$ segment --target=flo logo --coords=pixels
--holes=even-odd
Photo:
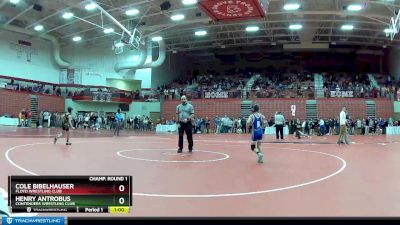
[[[240,7],[237,5],[227,5],[227,13],[232,13],[230,14],[237,13],[238,13],[242,11]]]

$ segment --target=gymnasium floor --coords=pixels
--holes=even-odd
[[[134,179],[133,184],[133,207],[130,216],[169,216],[173,217],[204,216],[259,216],[263,217],[304,216],[400,216],[400,136],[351,136],[352,145],[336,145],[338,136],[315,137],[298,140],[291,136],[282,142],[277,142],[273,136],[265,136],[264,142],[265,164],[256,164],[256,155],[250,151],[249,135],[227,134],[220,135],[210,134],[194,135],[195,149],[193,154],[176,155],[177,145],[177,135],[173,134],[158,135],[151,133],[140,134],[122,131],[122,136],[115,139],[110,131],[73,130],[72,146],[65,146],[65,138],[54,146],[52,138],[58,129],[39,129],[0,127],[0,187],[7,190],[7,175],[132,175]]]

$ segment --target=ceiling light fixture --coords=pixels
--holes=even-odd
[[[125,12],[127,14],[125,15],[132,16],[139,14],[139,10],[137,9],[130,9]]]
[[[114,29],[112,28],[106,28],[102,31],[106,34],[108,34],[114,32]]]
[[[345,24],[347,25],[343,25],[342,24],[341,29],[345,31],[353,30],[354,28],[354,26],[353,25]]]
[[[185,5],[192,5],[197,4],[197,0],[182,0],[182,4]]]
[[[172,15],[171,18],[171,20],[175,21],[179,21],[184,19],[186,17],[182,14],[175,14],[177,15]]]
[[[159,41],[163,40],[164,39],[160,36],[155,36],[157,37],[152,37],[152,41],[156,42]]]
[[[348,5],[347,8],[348,11],[359,11],[363,9],[363,6],[359,4],[350,4],[352,5]]]
[[[85,8],[87,11],[91,11],[95,9],[97,8],[95,7],[97,7],[95,3],[90,3],[86,5]]]
[[[19,0],[8,0],[11,1],[9,2],[13,4],[17,4],[21,1]]]
[[[83,39],[79,36],[76,36],[72,38],[73,41],[78,42],[82,40]]]
[[[283,8],[285,8],[283,9],[289,11],[293,10],[296,10],[300,8],[300,4],[296,3],[288,3],[290,4],[285,4]]]
[[[196,31],[195,34],[195,36],[205,36],[207,33],[207,31],[203,30],[199,30],[201,31]]]
[[[65,19],[69,19],[73,17],[74,15],[74,14],[70,12],[66,12],[61,16]]]
[[[299,30],[303,28],[304,27],[300,24],[293,24],[289,26],[289,29],[292,30]]]
[[[39,31],[43,30],[45,28],[41,25],[36,25],[34,28],[34,30]]]
[[[248,32],[255,32],[259,30],[259,27],[257,26],[247,26],[245,30]]]

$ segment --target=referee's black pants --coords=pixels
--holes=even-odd
[[[183,136],[185,131],[187,137],[188,143],[188,147],[189,151],[192,151],[193,149],[193,141],[192,128],[192,124],[190,121],[186,123],[182,122],[180,122],[180,125],[178,130],[179,132],[179,143],[178,141],[179,150],[182,150],[183,148]]]
[[[283,125],[276,125],[276,139],[279,139],[279,135],[280,133],[280,138],[283,139]]]

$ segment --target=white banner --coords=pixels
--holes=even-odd
[[[73,69],[67,69],[67,84],[74,84],[75,76],[75,70]]]
[[[111,102],[112,96],[112,94],[108,92],[92,92],[93,101],[107,102]]]
[[[62,84],[82,84],[82,71],[79,69],[61,69],[60,72],[60,76],[59,83]]]
[[[205,98],[228,98],[228,92],[205,92]]]
[[[292,116],[295,116],[296,109],[296,105],[291,105],[291,108]]]
[[[18,85],[14,84],[6,84],[6,87],[4,88],[12,90],[17,90],[18,89]]]
[[[355,97],[353,95],[353,91],[331,91],[331,92],[330,96],[333,97],[347,97],[351,98]]]

